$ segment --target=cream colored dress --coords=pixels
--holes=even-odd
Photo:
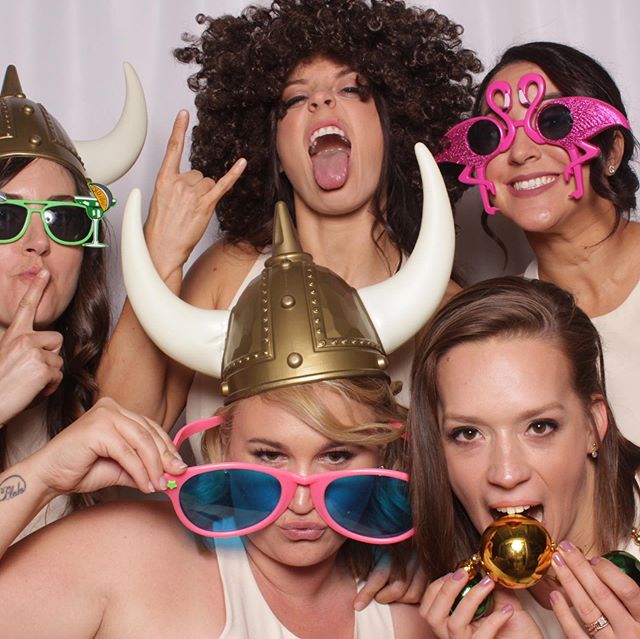
[[[23,411],[4,426],[7,446],[7,468],[22,460],[41,448],[49,441],[46,430],[44,403],[36,407]],[[68,514],[71,510],[69,496],[63,495],[55,498],[41,510],[23,530],[14,541],[19,540],[42,527]]]
[[[186,423],[209,417],[224,403],[219,391],[219,380],[200,374],[196,373],[188,394],[186,406]],[[400,380],[404,384],[401,391],[396,397],[398,402],[406,407],[409,405],[410,389],[409,385],[414,348],[414,340],[410,339],[389,357],[389,365],[388,372],[392,381]],[[250,282],[260,275],[266,261],[270,256],[270,249],[259,255],[234,297],[229,307],[233,307],[242,293]],[[204,463],[201,449],[201,433],[189,438],[198,464]],[[402,322],[402,317],[397,319]]]
[[[614,310],[602,316],[591,318],[602,339],[607,393],[617,424],[624,435],[636,444],[640,445],[640,285],[640,280],[624,302]],[[535,260],[526,269],[524,276],[530,279],[538,279],[538,267]]]
[[[253,575],[242,541],[238,537],[215,541],[216,553],[224,590],[226,621],[224,629],[219,639],[298,639],[278,619],[269,607],[261,593]],[[390,606],[378,603],[374,600],[361,612],[355,612],[355,624],[354,639],[393,639],[394,633]]]

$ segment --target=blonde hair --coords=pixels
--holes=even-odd
[[[301,384],[282,387],[261,394],[260,398],[264,401],[281,407],[319,433],[329,439],[346,443],[371,445],[384,447],[382,463],[386,468],[404,469],[404,422],[407,416],[407,410],[395,401],[391,387],[385,379],[369,378],[349,378],[329,380],[308,384]],[[216,414],[226,420],[220,427],[207,431],[202,441],[202,452],[205,459],[213,461],[223,461],[228,446],[235,413],[240,401],[219,408]],[[352,419],[349,424],[339,420],[322,400],[320,395],[323,390],[335,393],[343,398],[348,409],[356,404],[370,409],[374,417],[373,421],[363,424],[356,418],[354,410],[350,410]]]
[[[404,438],[407,409],[396,402],[393,387],[383,378],[364,377],[360,378],[346,378],[282,387],[260,394],[262,400],[279,406],[327,438],[338,442],[381,446],[381,464],[386,468],[405,471],[408,461],[408,452]],[[205,460],[224,461],[230,439],[234,415],[241,400],[218,409],[216,414],[226,420],[220,426],[206,432],[202,441],[202,450]],[[347,539],[340,549],[340,557],[344,559],[355,579],[365,579],[370,572],[376,560],[375,546]],[[333,392],[343,398],[348,409],[356,404],[370,409],[374,420],[363,424],[356,418],[355,409],[351,411],[351,422],[346,423],[338,419],[327,407],[321,396],[322,391]],[[406,567],[411,555],[410,542],[389,545],[385,549],[391,560],[391,574],[393,579],[405,579]]]

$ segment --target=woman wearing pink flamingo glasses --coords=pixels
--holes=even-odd
[[[640,225],[629,216],[636,207],[637,176],[631,161],[636,146],[619,90],[609,73],[591,57],[571,47],[551,42],[532,42],[509,48],[481,83],[472,118],[452,128],[443,138],[447,147],[437,159],[463,165],[459,181],[479,187],[484,207],[483,227],[492,236],[489,217],[499,211],[523,230],[535,256],[523,275],[549,281],[571,292],[579,305],[593,321],[603,340],[608,395],[624,436],[640,444],[640,406],[636,387],[640,369],[640,342],[637,329],[640,319]]]
[[[0,511],[6,524],[0,532],[2,546],[28,513],[59,492],[116,484],[134,485],[144,492],[167,492],[179,518],[159,502],[113,503],[84,511],[29,537],[6,552],[0,570],[0,609],[3,614],[3,637],[158,637],[377,638],[422,636],[426,628],[414,606],[374,603],[356,613],[351,602],[373,565],[378,544],[388,549],[393,573],[401,577],[409,559],[407,545],[393,545],[413,536],[405,472],[404,410],[395,400],[386,372],[388,352],[404,342],[433,312],[448,281],[453,255],[453,228],[446,190],[426,148],[418,144],[417,152],[425,186],[423,221],[417,244],[404,269],[386,283],[356,291],[332,272],[314,265],[310,255],[301,251],[284,204],[277,208],[272,256],[230,312],[196,309],[175,298],[157,276],[142,237],[139,191],[130,196],[123,229],[123,262],[129,298],[149,336],[170,355],[206,373],[220,369],[225,403],[218,416],[184,427],[173,444],[158,425],[105,401],[35,455],[0,476]],[[187,469],[176,453],[183,439],[202,430],[210,463]]]

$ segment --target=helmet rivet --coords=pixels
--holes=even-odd
[[[290,295],[284,295],[281,300],[281,306],[284,308],[291,308],[296,305],[296,301],[294,297]]]
[[[227,396],[229,392],[229,386],[227,382],[222,382],[220,387],[221,391],[221,393],[223,396]]]
[[[290,268],[292,263],[291,262],[290,260],[285,258],[286,259],[283,259],[281,263],[281,267],[284,269],[288,269]]]
[[[41,145],[42,143],[42,138],[38,135],[32,135],[29,139],[30,144],[37,146]]]
[[[32,106],[28,105],[25,105],[23,108],[23,113],[27,115],[29,115],[33,114],[34,110]]]
[[[378,356],[377,360],[377,364],[380,369],[386,369],[388,365],[388,361],[386,357],[382,356]]]
[[[287,360],[289,367],[293,368],[297,368],[302,364],[303,360],[302,356],[298,352],[293,352],[288,355]]]

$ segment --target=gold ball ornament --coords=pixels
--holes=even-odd
[[[508,588],[519,589],[531,587],[542,578],[550,566],[553,552],[555,547],[549,534],[539,521],[529,517],[515,514],[501,517],[490,524],[481,537],[480,557],[482,565],[495,581]]]

